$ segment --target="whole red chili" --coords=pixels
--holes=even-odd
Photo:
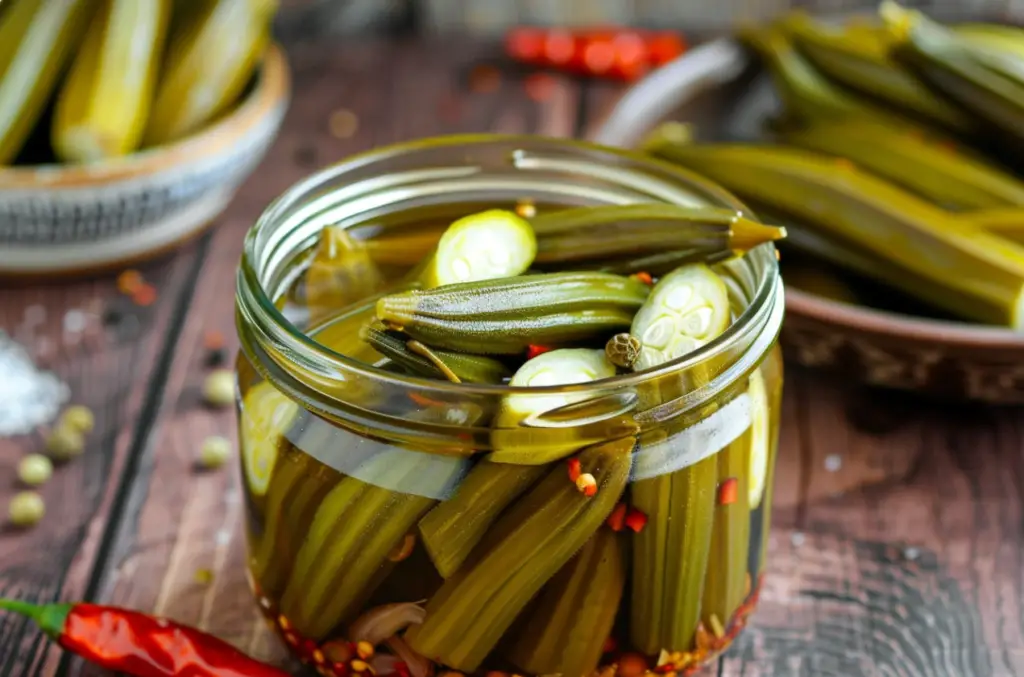
[[[227,643],[204,632],[166,620],[119,608],[87,604],[58,604],[36,605],[15,600],[0,599],[0,609],[14,612],[30,618],[48,635],[64,648],[102,667],[140,677],[168,677],[182,675],[193,677],[289,677],[287,672],[248,657]]]

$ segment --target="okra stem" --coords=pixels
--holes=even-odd
[[[366,341],[377,351],[417,374],[437,378],[444,378],[445,376],[439,364],[411,350],[408,339],[397,332],[388,331],[379,325],[369,327],[364,334]],[[438,349],[430,349],[434,356],[449,370],[462,381],[473,383],[501,383],[512,374],[510,369],[497,359]]]

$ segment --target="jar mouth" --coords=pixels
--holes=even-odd
[[[662,178],[703,194],[720,204],[751,215],[752,211],[730,193],[699,175],[666,162],[637,153],[584,141],[528,135],[470,134],[440,136],[393,145],[358,154],[319,171],[291,187],[269,205],[246,235],[237,277],[238,310],[259,336],[304,369],[328,379],[339,374],[348,374],[406,388],[414,388],[420,392],[463,396],[538,395],[558,393],[602,391],[634,387],[649,380],[692,367],[726,353],[739,339],[770,320],[774,313],[781,319],[781,285],[774,245],[768,242],[725,264],[746,267],[756,281],[749,293],[746,305],[726,331],[711,341],[684,356],[649,369],[578,384],[527,387],[489,384],[455,383],[413,375],[396,374],[342,354],[318,342],[290,321],[267,292],[259,262],[264,256],[262,235],[276,227],[281,219],[319,187],[351,171],[401,155],[434,148],[502,144],[515,148],[544,143],[557,150],[582,151],[592,155],[602,155],[654,171]]]

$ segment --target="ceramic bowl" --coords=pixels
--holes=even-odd
[[[279,129],[287,104],[290,87],[287,62],[280,47],[270,47],[258,75],[242,102],[229,114],[195,134],[180,141],[113,160],[87,165],[55,165],[0,167],[0,274],[17,276],[76,272],[114,267],[167,250],[193,236],[222,212],[238,187],[260,161]]]
[[[995,403],[1024,403],[1024,335],[1000,328],[915,317],[830,300],[789,287],[786,291],[787,314],[781,337],[787,361],[837,372],[851,381],[876,386],[918,391],[938,396]],[[763,122],[779,106],[767,78],[742,48],[727,37],[699,47],[630,88],[592,136],[597,142],[628,147],[636,145],[650,129],[666,119],[693,122],[701,139],[756,139]]]

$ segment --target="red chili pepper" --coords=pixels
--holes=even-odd
[[[620,532],[624,527],[625,521],[627,514],[627,507],[625,503],[619,503],[613,510],[606,521],[607,525],[615,532]]]
[[[196,629],[129,610],[89,604],[59,604],[37,605],[14,600],[0,599],[0,609],[14,612],[32,619],[43,631],[64,648],[101,667],[139,677],[168,677],[182,675],[193,677],[289,677],[287,672],[248,657],[224,641]]]
[[[571,458],[567,461],[568,471],[569,480],[575,483],[582,473],[580,458]]]
[[[539,67],[551,68],[578,75],[611,77],[616,79],[633,80],[681,55],[686,49],[686,43],[680,35],[669,31],[646,31],[624,28],[608,28],[573,30],[521,27],[511,30],[506,37],[506,50],[510,57],[520,62]]]
[[[635,533],[638,533],[643,530],[648,520],[648,516],[643,512],[635,508],[630,510],[624,521],[626,526]]]
[[[553,348],[544,346],[534,345],[529,345],[527,352],[527,359],[532,359],[540,355],[553,350]]]

